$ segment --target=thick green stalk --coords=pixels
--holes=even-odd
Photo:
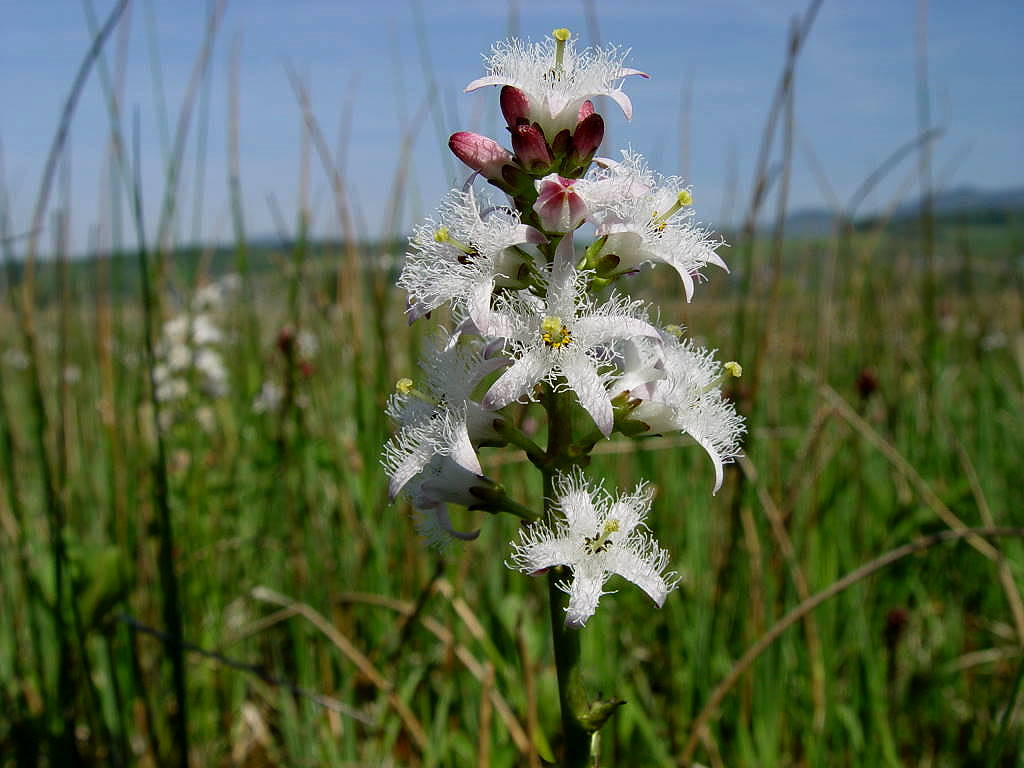
[[[564,743],[564,753],[562,765],[566,768],[586,767],[590,754],[590,732],[581,721],[581,716],[588,708],[580,670],[580,630],[565,626],[565,608],[567,597],[557,584],[566,577],[564,565],[550,570],[548,578],[552,634],[557,675]],[[572,397],[570,392],[556,392],[549,390],[546,405],[549,427],[547,461],[544,471],[545,517],[550,518],[552,501],[554,497],[553,481],[556,471],[568,469],[575,461],[569,452],[573,442],[572,427]]]

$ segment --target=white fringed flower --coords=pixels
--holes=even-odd
[[[630,151],[623,151],[623,163],[605,161],[573,187],[586,205],[598,236],[605,238],[603,245],[592,257],[594,261],[613,255],[617,258],[616,271],[629,271],[645,263],[664,263],[676,270],[683,282],[688,302],[692,298],[695,279],[705,265],[710,264],[729,270],[715,251],[723,242],[710,231],[693,224],[692,196],[679,177],[662,177],[650,171],[643,157]]]
[[[737,414],[734,404],[722,396],[721,383],[730,376],[739,375],[740,369],[736,363],[721,364],[715,359],[713,351],[706,350],[689,339],[681,340],[671,333],[663,332],[660,345],[640,340],[627,342],[624,346],[622,365],[624,373],[612,386],[613,393],[628,392],[630,397],[642,401],[629,418],[642,424],[646,432],[654,434],[681,431],[689,435],[707,452],[713,463],[715,472],[714,493],[720,489],[724,476],[724,465],[740,455],[741,439],[746,430],[743,418]]]
[[[505,208],[491,208],[484,215],[472,189],[465,192],[452,189],[442,202],[437,220],[430,219],[417,226],[410,241],[412,246],[397,282],[409,295],[409,318],[414,320],[450,301],[457,309],[466,309],[477,327],[486,332],[489,319],[491,296],[496,286],[521,288],[520,269],[530,260],[514,246],[544,242],[545,238],[538,230],[522,223],[517,214]]]
[[[522,528],[517,541],[511,543],[513,548],[509,567],[531,575],[559,565],[568,566],[572,573],[571,582],[558,584],[570,596],[566,612],[566,625],[581,626],[594,614],[608,578],[616,574],[636,584],[660,607],[679,579],[675,572],[667,572],[669,557],[645,527],[644,520],[652,501],[650,486],[641,482],[632,493],[612,497],[600,487],[592,487],[578,470],[556,479],[553,518],[550,522],[538,522]]]
[[[609,395],[605,388],[612,341],[640,336],[659,340],[658,332],[644,318],[644,304],[615,296],[598,306],[586,295],[586,274],[577,272],[572,263],[574,256],[571,236],[567,235],[558,245],[545,299],[515,295],[500,299],[492,316],[491,334],[506,339],[505,351],[513,360],[512,365],[492,385],[480,403],[486,409],[498,409],[525,396],[529,397],[534,386],[542,380],[559,386],[561,376],[605,436],[610,435],[614,421]]]
[[[649,76],[641,71],[621,66],[629,51],[613,46],[577,50],[567,30],[555,30],[554,36],[538,43],[512,39],[496,43],[485,60],[487,75],[471,82],[465,87],[466,93],[490,85],[509,85],[524,91],[529,103],[528,121],[539,123],[549,142],[563,129],[574,130],[582,104],[595,96],[607,96],[615,101],[629,120],[632,115],[632,103],[621,87],[623,79],[631,75]]]
[[[382,461],[389,476],[389,494],[393,500],[411,480],[425,471],[435,456],[448,457],[457,466],[481,478],[484,474],[473,446],[497,437],[492,425],[494,417],[471,398],[473,391],[485,376],[508,363],[504,358],[488,358],[485,345],[478,343],[451,343],[446,334],[440,334],[426,343],[421,365],[426,374],[422,389],[416,389],[410,379],[399,381],[398,391],[389,398],[386,408],[387,415],[399,426],[399,430],[384,446]]]

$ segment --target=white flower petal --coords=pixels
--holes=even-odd
[[[568,590],[569,600],[566,610],[566,625],[574,627],[581,627],[596,611],[600,598],[603,594],[604,574],[600,572],[590,572],[585,573],[574,571],[574,577]]]
[[[630,549],[620,549],[613,558],[609,558],[610,570],[638,586],[656,603],[659,608],[663,605],[668,593],[673,586],[661,574],[656,566],[651,564],[650,559]]]
[[[619,105],[627,120],[631,120],[633,111],[630,98],[621,90],[612,90],[603,94],[614,100]]]
[[[464,92],[467,93],[474,91],[487,86],[494,86],[508,84],[506,79],[500,76],[485,76],[472,81],[464,88]]]
[[[610,435],[614,425],[614,418],[609,396],[593,363],[583,354],[570,348],[563,352],[560,362],[560,368],[569,385],[577,395],[581,405],[591,415],[599,429],[606,437]]]
[[[645,337],[660,340],[660,332],[646,321],[635,318],[614,316],[595,316],[580,318],[576,323],[576,331],[581,335],[585,334],[589,344],[600,344],[619,338],[628,338]]]
[[[546,357],[539,349],[528,352],[495,381],[481,401],[482,407],[488,410],[496,410],[503,407],[529,393],[532,388],[550,372],[550,366]]]

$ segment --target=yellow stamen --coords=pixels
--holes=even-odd
[[[476,255],[477,252],[469,246],[451,237],[448,227],[442,226],[435,231],[434,236],[435,242],[448,244],[468,255]]]
[[[665,331],[678,339],[681,339],[685,331],[684,327],[676,324],[673,324],[665,326]]]
[[[557,73],[561,72],[563,65],[565,43],[571,38],[571,32],[565,28],[558,28],[552,31],[552,35],[556,41],[555,60],[554,71]]]
[[[398,394],[408,396],[414,397],[432,406],[438,406],[439,404],[436,400],[415,387],[412,379],[404,377],[396,381],[395,389]]]
[[[663,214],[659,214],[656,210],[652,214],[652,221],[659,231],[663,231],[665,229],[668,219],[684,207],[692,205],[693,200],[692,193],[685,189],[680,191],[674,204]]]
[[[611,545],[611,534],[620,530],[620,524],[618,520],[614,519],[610,519],[605,521],[601,531],[593,536],[588,536],[584,537],[584,547],[588,554],[594,555],[606,551]]]
[[[571,333],[565,326],[560,318],[556,316],[545,316],[541,321],[540,328],[541,337],[545,344],[551,348],[558,349],[571,343],[572,340]]]
[[[738,378],[742,377],[742,367],[737,361],[728,361],[723,366],[723,373],[701,391],[700,396],[720,387],[725,381],[731,377]]]

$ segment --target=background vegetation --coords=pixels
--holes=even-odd
[[[404,324],[403,298],[391,286],[403,244],[308,243],[309,206],[302,202],[277,244],[249,244],[239,215],[231,248],[180,248],[165,235],[177,215],[172,162],[163,224],[141,250],[106,249],[70,262],[63,234],[72,211],[58,138],[52,168],[53,206],[44,182],[38,222],[4,222],[5,293],[0,325],[0,765],[465,766],[537,765],[553,752],[558,710],[544,586],[501,567],[516,520],[485,519],[480,540],[440,557],[423,549],[402,506],[389,507],[377,454],[388,433],[382,405],[396,378],[411,374],[423,329]],[[1024,218],[1019,210],[935,216],[930,201],[928,126],[883,172],[907,173],[925,192],[913,218],[888,211],[853,223],[857,201],[837,209],[823,236],[788,236],[785,197],[793,146],[791,73],[801,40],[798,28],[765,134],[765,151],[742,228],[727,234],[732,275],[716,274],[688,306],[659,271],[637,277],[664,315],[746,367],[734,395],[750,426],[745,455],[715,498],[704,452],[673,438],[603,444],[591,470],[626,487],[647,476],[659,487],[651,522],[687,580],[660,612],[629,587],[602,604],[583,639],[589,689],[628,700],[603,732],[603,765],[1012,766],[1018,764],[1024,548],[1014,537],[934,541],[839,590],[836,581],[893,548],[948,529],[1024,525],[1018,486],[1024,443]],[[202,312],[217,323],[227,386],[211,393],[192,369],[185,398],[157,404],[150,395],[165,321]],[[112,208],[137,209],[128,123],[112,98]],[[318,163],[333,182],[335,210],[346,232],[346,187],[296,84],[298,111],[306,115],[306,164]],[[522,498],[539,502],[538,478],[513,450],[490,450],[483,463]],[[778,633],[772,628],[787,612],[829,587],[836,593]],[[187,98],[179,136],[183,147],[190,118]]]

